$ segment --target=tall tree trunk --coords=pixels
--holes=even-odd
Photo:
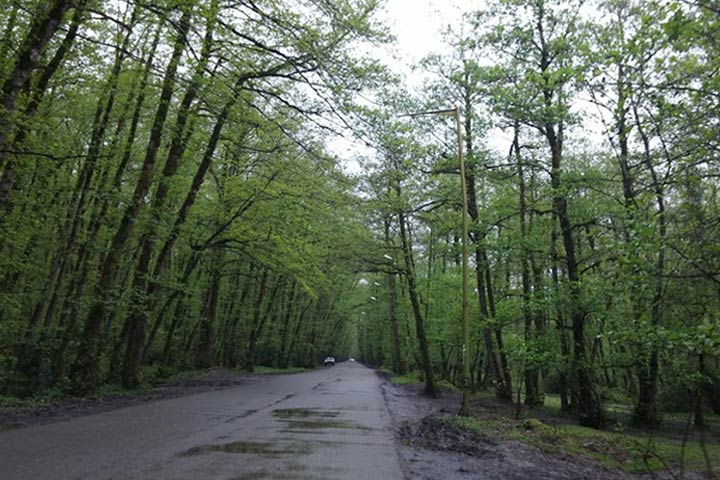
[[[70,199],[67,215],[59,231],[60,247],[54,256],[44,290],[48,294],[41,297],[36,303],[27,327],[26,338],[29,341],[42,315],[46,312],[45,324],[49,324],[52,318],[60,289],[69,266],[78,235],[87,197],[89,193],[94,169],[115,100],[115,91],[130,35],[128,32],[120,46],[103,92],[96,106],[91,137],[88,148],[88,153]],[[25,110],[25,114],[28,118],[33,115],[41,102],[48,84],[54,72],[60,65],[75,38],[83,14],[83,10],[77,10],[69,30],[63,42],[38,82],[34,93]],[[29,127],[27,124],[18,130],[13,142],[14,148],[19,148],[28,132]],[[31,360],[24,358],[23,363]]]
[[[15,171],[14,158],[11,154],[7,153],[13,129],[20,123],[16,117],[18,95],[27,89],[32,74],[52,38],[59,28],[67,11],[75,5],[76,1],[72,0],[53,0],[47,3],[41,2],[33,16],[33,20],[23,42],[18,51],[18,56],[13,68],[0,89],[0,107],[2,111],[0,118],[0,168],[4,167],[0,179],[0,224],[2,223],[10,207],[10,198],[15,179]]]
[[[512,396],[512,388],[510,382],[509,371],[504,364],[500,346],[496,346],[493,334],[502,342],[502,333],[498,330],[494,331],[488,324],[491,316],[488,306],[488,296],[492,294],[486,281],[485,260],[486,256],[482,246],[483,236],[478,227],[479,218],[476,189],[476,181],[473,162],[471,161],[466,177],[466,191],[468,206],[468,213],[472,222],[469,236],[474,245],[477,290],[480,321],[484,324],[482,332],[486,353],[485,357],[486,363],[486,370],[485,381],[493,384],[498,398],[509,400]],[[472,160],[473,154],[472,145],[466,137],[466,147],[468,151],[468,158]]]
[[[408,286],[408,291],[415,320],[417,338],[419,343],[421,367],[423,371],[425,383],[424,393],[430,396],[437,397],[438,393],[435,383],[433,370],[430,357],[429,344],[426,335],[425,326],[417,290],[414,264],[410,242],[408,236],[405,215],[403,212],[398,212],[398,221],[400,232],[400,236],[405,266],[405,275]],[[399,186],[395,185],[396,193],[400,196]]]
[[[283,317],[280,335],[281,340],[280,343],[279,348],[276,352],[274,363],[274,367],[282,367],[282,358],[284,357],[289,336],[290,324],[293,312],[295,311],[298,300],[297,290],[298,288],[297,281],[293,281],[287,299],[287,303],[284,316]]]
[[[141,255],[133,277],[133,291],[136,292],[134,303],[136,307],[132,311],[129,317],[128,337],[123,372],[123,382],[126,387],[131,388],[139,384],[149,315],[154,312],[156,303],[153,298],[157,290],[155,281],[147,282],[157,234],[156,227],[162,220],[168,193],[170,180],[176,173],[185,150],[186,125],[190,112],[191,106],[197,95],[198,88],[209,61],[217,7],[217,0],[213,0],[200,57],[194,74],[180,104],[175,125],[171,135],[171,142],[168,154],[159,183],[152,200],[150,209],[153,217],[148,230],[141,236]]]
[[[524,380],[525,386],[525,404],[532,407],[542,405],[539,387],[539,374],[535,359],[536,349],[534,344],[535,336],[531,306],[531,291],[530,262],[528,244],[528,219],[526,197],[526,186],[523,167],[523,161],[520,150],[519,137],[519,122],[515,121],[514,128],[513,148],[518,175],[519,197],[519,206],[521,242],[521,279],[523,295],[523,304],[522,309],[524,321],[524,331],[525,349],[529,358],[525,358]]]
[[[172,351],[174,338],[177,330],[182,320],[182,314],[184,307],[184,297],[180,296],[173,311],[172,319],[165,338],[162,353],[162,365],[171,365],[172,361]]]
[[[217,311],[222,275],[222,252],[218,250],[215,254],[211,284],[207,309],[206,314],[202,317],[200,325],[200,342],[198,348],[197,366],[200,368],[211,368],[214,364],[213,346],[214,342],[214,327],[217,315]]]
[[[393,370],[399,374],[403,374],[406,369],[403,361],[400,340],[399,327],[397,311],[396,273],[392,272],[386,274],[386,282],[389,294],[389,309],[388,313],[391,326],[391,330],[393,349]],[[390,224],[391,220],[388,216],[384,221],[384,239],[386,247],[389,251],[391,247],[390,230]]]
[[[554,125],[546,124],[545,133],[550,146],[552,163],[551,181],[554,192],[553,197],[554,210],[559,222],[562,240],[565,250],[565,258],[568,276],[571,311],[571,324],[573,339],[573,363],[572,367],[578,403],[577,407],[581,424],[594,427],[602,426],[606,420],[599,398],[594,389],[592,376],[591,361],[586,352],[585,318],[586,314],[583,307],[580,291],[580,277],[575,248],[575,243],[572,233],[572,225],[567,208],[567,200],[561,188],[561,163],[562,157],[561,142],[556,132]]]
[[[290,340],[290,344],[289,345],[281,366],[283,368],[287,368],[290,364],[290,360],[292,356],[296,342],[299,337],[301,329],[304,325],[304,320],[306,316],[307,312],[313,304],[313,303],[310,299],[306,304],[304,308],[300,311],[296,325]]]
[[[268,328],[272,328],[276,323],[278,318],[282,313],[281,302],[278,301],[278,295],[285,285],[285,276],[279,276],[266,301],[264,311],[261,315],[255,336],[254,347],[249,351],[253,365],[258,364],[258,360],[262,360],[258,352],[268,352],[268,347],[264,348],[260,340],[263,336],[264,329],[268,326]],[[271,335],[270,331],[266,337]]]
[[[261,319],[262,310],[262,306],[265,294],[268,277],[268,268],[264,267],[258,286],[257,296],[254,303],[253,312],[248,339],[248,343],[247,350],[244,362],[244,369],[251,373],[254,368],[254,359]]]
[[[655,288],[651,306],[651,327],[656,329],[662,319],[662,303],[664,294],[665,254],[667,231],[664,190],[653,165],[650,146],[650,140],[643,128],[635,106],[635,114],[638,130],[642,139],[644,150],[643,159],[646,167],[650,173],[657,206],[658,235],[660,244],[656,259],[654,275]],[[640,359],[638,370],[638,400],[633,417],[635,422],[647,424],[655,424],[659,422],[657,407],[657,384],[659,365],[657,345],[652,345],[649,352]]]
[[[153,278],[159,278],[168,260],[176,242],[180,234],[180,229],[186,220],[190,210],[195,202],[198,192],[211,165],[213,157],[223,129],[230,113],[237,100],[237,95],[232,95],[230,99],[225,103],[221,112],[218,116],[202,158],[182,205],[176,215],[174,223],[169,236],[164,243],[156,261],[153,273]],[[235,84],[238,89],[244,80],[240,80]]]
[[[62,63],[74,42],[85,12],[82,8],[78,6],[66,35],[53,57],[43,70],[42,74],[38,80],[31,97],[23,113],[23,122],[19,127],[13,139],[11,150],[16,151],[20,150],[30,129],[29,119],[33,117],[41,104],[50,80]],[[57,255],[53,262],[49,278],[49,288],[45,288],[43,292],[51,292],[49,306],[53,307],[57,301],[56,281],[58,276],[62,276],[61,270],[65,264],[63,255]],[[35,305],[25,335],[26,342],[32,342],[31,338],[36,326],[39,322],[45,308],[45,295]],[[20,354],[20,362],[27,361],[32,364],[36,363],[37,358],[22,358],[31,353]],[[49,322],[45,322],[46,327]]]
[[[564,308],[562,302],[555,300],[556,327],[558,331],[560,339],[561,355],[561,366],[558,371],[559,379],[559,390],[561,405],[561,411],[568,412],[571,410],[571,406],[568,389],[568,377],[567,364],[570,360],[570,354]],[[556,216],[553,212],[553,223],[551,231],[550,247],[551,265],[551,275],[555,297],[557,298],[560,294],[560,278],[558,266],[560,260],[557,249],[557,223]]]
[[[186,45],[191,16],[190,9],[185,9],[178,25],[178,32],[171,57],[164,78],[158,106],[153,123],[143,165],[132,197],[101,266],[98,287],[99,298],[92,305],[86,317],[78,355],[71,372],[75,393],[88,393],[97,390],[98,356],[100,348],[100,329],[107,314],[107,305],[110,300],[110,294],[120,263],[121,256],[133,230],[138,215],[143,206],[152,181],[157,155],[160,145],[163,128],[168,112],[175,83],[177,70],[181,57]]]

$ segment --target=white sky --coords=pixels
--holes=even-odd
[[[440,52],[443,47],[441,32],[449,25],[459,22],[463,13],[479,10],[484,4],[486,0],[387,0],[378,16],[396,38],[396,42],[385,50],[369,53],[391,67],[393,71],[405,75],[408,85],[421,85],[423,74],[417,70],[413,72],[411,67],[430,54]],[[339,139],[331,143],[331,149],[342,158],[346,173],[359,174],[360,168],[353,156],[364,153],[364,147],[347,139]]]
[[[427,55],[438,51],[442,48],[442,44],[440,32],[448,25],[458,23],[463,13],[478,10],[485,4],[484,0],[388,0],[382,15],[392,32],[397,38],[397,49],[407,64],[415,63]]]

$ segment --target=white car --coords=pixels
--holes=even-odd
[[[334,366],[335,364],[335,358],[331,356],[327,356],[324,360],[324,365],[327,366]]]
[[[355,362],[355,359],[353,358],[349,358],[350,363],[351,362]]]

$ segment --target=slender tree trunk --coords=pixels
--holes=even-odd
[[[172,347],[176,332],[182,320],[182,314],[184,307],[184,298],[181,296],[176,303],[171,322],[167,333],[165,339],[162,356],[162,365],[170,365],[172,362]]]
[[[545,133],[551,149],[552,161],[551,181],[554,192],[553,197],[554,210],[559,222],[562,240],[565,248],[565,255],[572,311],[570,315],[573,340],[573,362],[572,366],[577,394],[579,416],[581,424],[594,427],[601,426],[605,421],[604,413],[598,397],[594,389],[592,377],[591,361],[586,352],[585,318],[586,314],[582,305],[582,300],[580,292],[580,275],[576,258],[575,243],[572,233],[572,225],[567,208],[567,200],[561,189],[561,181],[560,177],[562,153],[560,140],[553,125],[546,124]]]
[[[140,257],[133,279],[133,290],[136,294],[134,304],[139,308],[134,308],[128,319],[129,325],[128,341],[126,351],[123,376],[125,387],[131,387],[139,384],[147,329],[148,317],[155,309],[156,302],[153,298],[157,289],[157,283],[147,281],[157,233],[155,225],[159,224],[162,220],[168,193],[170,180],[176,173],[185,150],[186,145],[184,139],[191,106],[196,97],[199,86],[209,60],[215,21],[214,16],[217,11],[217,0],[213,0],[211,7],[212,15],[208,20],[205,37],[196,70],[181,102],[171,137],[171,143],[161,177],[150,207],[153,218],[148,229],[142,236]]]
[[[153,273],[153,278],[158,278],[162,272],[169,258],[175,244],[180,234],[180,229],[184,223],[190,210],[194,203],[198,192],[210,167],[221,134],[231,110],[237,100],[237,96],[233,95],[224,106],[217,119],[200,163],[193,179],[189,190],[176,216],[175,221],[170,234],[158,255]],[[240,81],[235,85],[239,87]]]
[[[644,148],[644,163],[650,173],[657,206],[658,235],[660,242],[660,247],[657,254],[654,275],[655,287],[651,307],[651,327],[656,328],[662,320],[662,303],[664,295],[665,254],[667,231],[664,190],[653,165],[650,147],[650,140],[642,126],[637,110],[635,108],[635,114],[638,130],[642,139]],[[659,422],[657,407],[657,383],[659,366],[658,351],[656,346],[652,345],[649,353],[640,360],[638,371],[638,400],[634,414],[634,420],[639,423],[650,424],[655,424]]]
[[[121,256],[134,228],[135,221],[144,204],[144,200],[150,188],[155,168],[156,159],[161,140],[163,128],[167,116],[174,87],[178,65],[186,45],[191,16],[190,9],[185,9],[178,25],[178,33],[164,79],[158,106],[152,127],[144,161],[133,196],[125,212],[100,269],[100,278],[98,284],[99,298],[91,307],[85,321],[79,352],[71,373],[74,381],[74,389],[77,394],[96,391],[98,379],[98,355],[100,348],[100,329],[107,314],[107,305],[114,280],[120,265]]]
[[[559,378],[559,391],[561,403],[561,411],[568,412],[572,409],[569,397],[567,364],[570,360],[570,350],[567,333],[568,328],[565,319],[564,309],[561,302],[556,301],[555,305],[556,325],[560,338],[561,356],[562,361],[561,366],[558,372]],[[557,249],[557,239],[556,216],[553,212],[553,223],[551,231],[550,247],[551,265],[551,275],[554,292],[554,296],[558,297],[561,291],[560,286],[560,278],[558,266],[560,261]]]
[[[75,5],[76,1],[70,0],[53,0],[49,2],[41,2],[33,16],[33,20],[23,42],[18,51],[18,56],[13,68],[0,89],[0,108],[3,112],[0,116],[0,168],[4,167],[0,179],[0,225],[3,221],[10,207],[11,197],[15,179],[14,157],[8,153],[8,148],[13,129],[19,123],[16,118],[18,97],[20,93],[27,90],[32,74],[52,38],[59,28],[67,11]]]
[[[393,349],[393,369],[396,373],[403,374],[405,371],[405,366],[403,361],[400,340],[399,327],[397,311],[397,297],[395,273],[388,273],[386,276],[386,282],[389,294],[389,311],[388,313],[391,326],[391,330]],[[390,224],[391,220],[388,216],[384,221],[385,246],[389,250],[391,246],[390,231]]]
[[[398,220],[401,242],[406,270],[405,274],[408,286],[408,291],[412,306],[413,313],[415,318],[416,332],[419,344],[421,365],[424,375],[425,384],[424,393],[430,396],[437,397],[438,393],[434,379],[434,375],[430,358],[429,343],[426,336],[424,321],[417,291],[414,263],[412,256],[412,252],[408,237],[404,212],[398,212]],[[399,187],[396,186],[396,191],[399,197]]]
[[[512,390],[505,378],[502,358],[493,338],[493,331],[487,324],[491,316],[488,304],[488,287],[486,283],[485,260],[485,254],[481,245],[483,236],[477,228],[478,214],[474,174],[469,173],[467,178],[468,212],[474,226],[471,230],[470,237],[475,246],[475,262],[480,321],[484,324],[482,332],[486,353],[486,369],[485,382],[491,382],[494,386],[499,399],[512,399]]]
[[[206,314],[202,318],[200,326],[200,343],[198,349],[197,367],[202,368],[211,368],[214,364],[213,346],[214,344],[214,327],[217,316],[217,310],[221,284],[222,262],[223,256],[221,251],[217,251],[215,255],[208,305]]]
[[[124,56],[129,38],[129,34],[124,37],[122,45],[118,50],[108,81],[96,107],[88,153],[72,194],[67,215],[58,234],[61,246],[55,254],[44,290],[48,295],[41,297],[36,303],[26,331],[26,341],[29,342],[38,323],[44,312],[46,312],[45,324],[49,324],[52,318],[60,289],[69,266],[80,228],[81,221],[90,187],[96,161],[100,153],[100,148],[115,99],[115,92]],[[43,98],[48,83],[72,44],[84,12],[77,10],[67,35],[53,58],[46,68],[37,85],[34,94],[25,109],[25,115],[28,119],[34,114]],[[19,148],[28,132],[29,126],[26,124],[17,131],[12,148]],[[21,369],[26,362],[33,363],[32,359],[24,357],[32,354],[28,351],[21,355]]]
[[[313,301],[308,301],[304,308],[301,310],[291,338],[289,346],[283,360],[282,368],[287,368],[290,364],[290,360],[292,356],[296,342],[299,337],[300,332],[304,324],[304,320],[308,310],[309,310],[312,305]]]
[[[281,339],[280,344],[275,356],[274,367],[282,367],[282,360],[284,357],[289,336],[290,322],[298,300],[297,295],[297,282],[293,280],[291,287],[290,294],[289,292],[285,313],[282,322],[282,326],[280,335]]]
[[[262,353],[268,351],[267,345],[263,345],[260,341],[266,326],[271,329],[276,322],[278,318],[282,313],[281,302],[278,301],[278,295],[285,283],[285,276],[279,276],[268,297],[264,311],[261,315],[255,338],[255,346],[250,352],[253,365],[258,364],[259,360],[262,360],[258,352]],[[270,331],[266,337],[270,335]],[[264,363],[259,363],[261,366]]]
[[[247,350],[244,362],[244,369],[251,373],[254,368],[254,360],[258,334],[261,320],[262,306],[265,294],[268,277],[268,268],[265,267],[260,279],[256,299],[254,303],[252,320],[250,326],[250,330],[248,338],[248,343]]]
[[[526,196],[526,186],[523,167],[523,160],[521,156],[519,140],[519,122],[516,121],[514,127],[513,147],[518,174],[519,196],[519,206],[521,242],[521,279],[523,295],[524,338],[528,357],[525,361],[524,381],[525,387],[525,404],[532,407],[542,405],[539,388],[539,372],[534,358],[535,352],[535,333],[533,329],[533,315],[531,309],[531,292],[530,263],[528,247],[528,226]]]

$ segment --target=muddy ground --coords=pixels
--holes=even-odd
[[[95,398],[69,398],[38,406],[16,407],[0,407],[0,431],[8,430],[63,421],[82,416],[99,413],[155,401],[191,395],[209,391],[227,388],[250,382],[256,381],[262,376],[258,375],[243,374],[221,369],[214,369],[170,383],[154,385],[147,393],[135,393],[111,395]]]
[[[588,457],[566,454],[549,454],[536,447],[516,441],[500,440],[461,428],[441,418],[456,414],[460,405],[460,393],[445,391],[439,399],[431,399],[421,395],[421,385],[397,385],[384,378],[382,389],[392,419],[405,478],[416,480],[524,480],[531,479],[566,480],[673,479],[679,477],[669,472],[656,472],[651,474],[633,475],[605,467]],[[487,399],[472,399],[471,408],[474,413],[490,417],[511,417],[514,412],[514,406]],[[560,417],[542,418],[545,423],[567,423],[571,420]],[[708,478],[700,474],[686,472],[683,478],[686,480]]]

